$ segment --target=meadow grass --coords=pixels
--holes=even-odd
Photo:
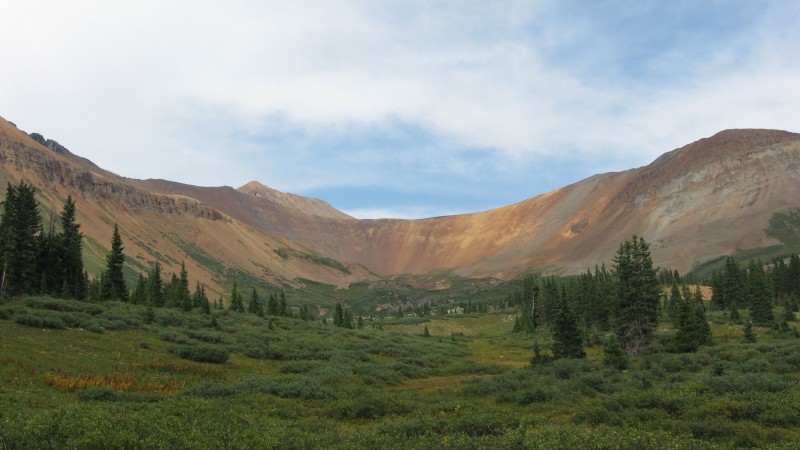
[[[534,340],[547,349],[550,334],[513,334],[506,313],[431,318],[428,322],[387,321],[384,329],[351,330],[283,317],[267,318],[215,310],[214,320],[202,313],[160,309],[151,324],[142,320],[144,308],[120,303],[93,304],[46,298],[7,300],[0,308],[0,446],[7,448],[604,448],[666,448],[793,447],[800,441],[800,343],[793,335],[757,327],[758,343],[743,344],[740,324],[729,324],[721,313],[710,314],[715,343],[687,355],[652,351],[631,360],[628,371],[604,367],[599,344],[587,348],[588,358],[530,365]],[[24,315],[62,321],[62,329],[14,319]],[[203,356],[217,352],[228,356],[206,363]],[[421,336],[426,324],[432,336]]]

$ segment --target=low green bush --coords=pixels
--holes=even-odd
[[[42,328],[61,329],[65,328],[64,322],[58,317],[47,315],[40,315],[29,313],[24,313],[14,316],[14,321],[19,324],[34,327]]]
[[[228,397],[233,395],[237,392],[235,388],[224,384],[209,382],[202,382],[189,386],[182,391],[184,395],[207,398],[211,398]]]
[[[220,364],[228,361],[230,354],[226,349],[217,347],[205,346],[190,346],[187,345],[173,348],[170,349],[181,358],[197,362]]]

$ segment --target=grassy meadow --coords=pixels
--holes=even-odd
[[[631,360],[626,371],[603,365],[602,336],[589,336],[586,359],[565,359],[530,365],[534,340],[546,348],[551,341],[548,332],[511,334],[515,311],[417,319],[384,320],[381,330],[368,321],[363,329],[347,329],[289,318],[215,311],[210,315],[112,302],[94,303],[38,297],[7,300],[0,307],[0,448],[454,448],[797,448],[800,441],[800,340],[792,334],[756,327],[758,343],[742,343],[742,325],[730,323],[722,313],[709,314],[715,342],[694,353],[675,354],[660,351],[658,343],[647,353]],[[661,336],[673,333],[662,321]]]

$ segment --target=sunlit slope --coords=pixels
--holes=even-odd
[[[265,283],[297,283],[300,278],[340,285],[356,280],[396,274],[426,274],[446,270],[462,276],[507,278],[530,268],[560,273],[576,273],[603,261],[610,263],[619,242],[636,233],[650,241],[655,264],[686,272],[696,263],[743,248],[758,248],[778,243],[763,232],[774,213],[800,206],[800,134],[770,130],[727,130],[668,153],[647,166],[622,172],[596,175],[566,187],[514,204],[479,213],[414,220],[357,220],[338,211],[322,200],[281,193],[254,181],[240,188],[194,186],[162,180],[134,180],[116,176],[65,150],[44,147],[4,121],[0,123],[1,177],[13,180],[24,178],[40,186],[43,204],[60,204],[68,193],[77,198],[84,234],[101,245],[108,242],[114,220],[120,222],[133,267],[158,258],[172,270],[184,259],[200,281],[219,287],[230,281],[232,270]]]

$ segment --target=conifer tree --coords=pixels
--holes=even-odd
[[[163,289],[163,285],[161,277],[161,265],[157,260],[153,265],[147,279],[147,304],[154,307],[161,307],[165,306],[165,302]]]
[[[245,308],[243,300],[241,295],[238,291],[237,280],[234,278],[231,296],[231,301],[229,306],[229,310],[241,312],[245,312]]]
[[[678,331],[675,337],[676,350],[683,352],[695,352],[702,345],[709,343],[711,338],[711,331],[705,315],[705,309],[702,303],[698,302],[693,298],[682,301],[679,310]]]
[[[334,314],[333,319],[334,325],[337,327],[344,327],[344,312],[341,304],[337,302],[335,306]]]
[[[185,267],[185,262],[182,262],[181,267],[180,275],[178,279],[177,290],[177,297],[179,304],[183,310],[188,311],[192,309],[193,304],[193,300],[190,293],[188,285],[188,273]]]
[[[123,268],[125,257],[123,251],[124,249],[117,224],[115,224],[111,244],[111,249],[106,257],[106,267],[104,280],[103,293],[104,300],[113,300],[128,301],[128,289],[124,277]]]
[[[132,293],[131,298],[131,302],[135,304],[147,304],[147,280],[144,275],[144,274],[140,272],[137,279],[137,283]]]
[[[264,317],[265,313],[262,301],[255,288],[252,289],[251,297],[248,308],[248,312]]]
[[[612,334],[606,341],[603,347],[604,354],[603,358],[603,362],[606,367],[615,368],[622,371],[628,367],[628,357],[616,336]]]
[[[271,293],[268,301],[267,310],[267,314],[271,316],[275,316],[279,315],[279,303],[278,298],[275,293]]]
[[[351,313],[349,309],[345,309],[347,310],[344,310],[343,323],[343,327],[349,329],[353,328],[352,327],[352,317]]]
[[[614,271],[617,280],[617,296],[615,308],[618,335],[625,344],[626,350],[629,355],[636,355],[649,343],[657,324],[658,318],[659,298],[661,289],[657,278],[656,271],[653,267],[648,244],[645,240],[634,235],[632,239],[624,241],[619,247],[617,255],[614,259],[615,264]]]
[[[287,316],[289,315],[288,308],[285,291],[281,288],[278,304],[278,315],[283,316]]]
[[[743,341],[746,343],[755,343],[757,340],[756,334],[754,333],[752,321],[748,320],[745,324],[743,334]]]
[[[555,358],[582,358],[586,356],[583,347],[583,341],[576,316],[569,303],[563,298],[555,316],[553,336],[554,343],[552,348]]]
[[[66,288],[66,292],[70,298],[83,299],[86,293],[82,255],[82,241],[83,235],[80,231],[80,226],[76,221],[76,210],[75,203],[69,195],[60,214],[61,224],[61,232],[57,235],[57,240],[60,257],[61,275],[59,280]]]
[[[33,186],[22,181],[14,187],[9,183],[7,189],[6,198],[3,203],[3,212],[0,218],[0,261],[2,261],[2,273],[0,277],[0,295],[18,295],[32,293],[36,291],[41,283],[41,277],[38,272],[37,261],[39,246],[39,238],[42,232],[42,228],[38,205],[35,198],[35,190]]]
[[[206,294],[204,286],[199,283],[199,280],[196,284],[196,288],[192,298],[193,307],[200,308],[204,313],[209,314],[210,312],[210,304]]]
[[[750,305],[751,319],[756,326],[768,326],[772,325],[774,318],[772,307],[772,303],[769,290],[767,286],[762,264],[751,260],[748,269],[748,292],[750,299]]]

